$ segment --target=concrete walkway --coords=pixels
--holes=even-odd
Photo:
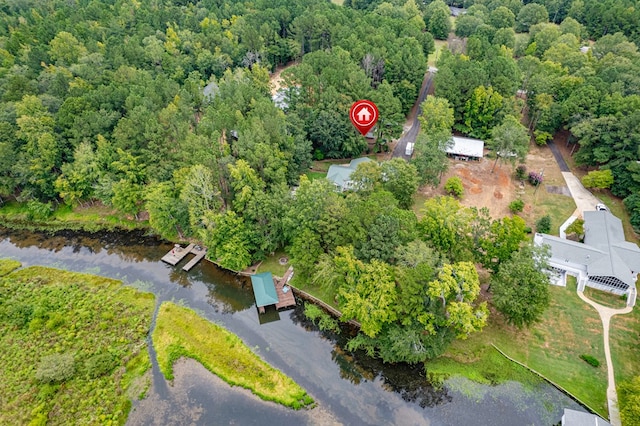
[[[631,313],[633,307],[628,307],[621,309],[616,309],[603,306],[589,299],[580,290],[577,293],[581,299],[596,309],[601,319],[603,327],[603,332],[605,356],[607,367],[608,377],[607,398],[608,402],[609,420],[612,426],[621,426],[621,420],[618,407],[618,399],[615,384],[614,370],[611,356],[609,340],[609,327],[611,318],[615,315]]]

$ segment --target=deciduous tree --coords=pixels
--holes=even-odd
[[[491,284],[492,300],[497,309],[504,314],[508,322],[520,328],[530,326],[541,318],[549,303],[549,279],[545,272],[548,267],[547,260],[549,256],[548,250],[544,248],[525,246],[515,253],[511,258],[500,265],[497,273],[492,277]]]

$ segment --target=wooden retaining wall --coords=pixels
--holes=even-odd
[[[296,295],[300,298],[315,304],[321,307],[337,319],[338,319],[343,315],[340,311],[312,295],[299,289],[296,287],[290,285]],[[358,328],[358,330],[361,326],[360,323],[354,320],[350,320],[346,322],[346,323]]]

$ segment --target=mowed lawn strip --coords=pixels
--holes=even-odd
[[[198,360],[203,366],[229,384],[246,388],[262,399],[279,403],[285,406],[297,409],[310,405],[314,402],[301,387],[283,373],[269,365],[253,352],[236,336],[218,325],[198,316],[194,311],[169,302],[164,302],[159,310],[153,336],[153,343],[156,350],[160,369],[167,379],[173,379],[173,364],[182,356]]]
[[[640,310],[637,304],[631,313],[623,315],[616,315],[611,319],[610,328],[610,346],[614,369],[616,384],[618,386],[625,381],[629,381],[634,377],[640,375]]]
[[[102,277],[42,267],[30,267],[13,272],[0,279],[0,424],[125,424],[132,400],[143,395],[151,382],[142,375],[150,368],[146,339],[150,326],[155,296],[122,286],[122,282]],[[0,270],[4,273],[20,263],[0,260]],[[59,363],[46,362],[49,357],[66,358],[64,370]],[[53,376],[52,371],[65,372],[61,377],[57,372]],[[42,369],[42,365],[49,365],[49,370]]]
[[[492,313],[489,323],[482,333],[473,334],[466,340],[456,340],[442,357],[426,364],[427,373],[459,374],[479,382],[499,383],[514,375],[515,380],[527,382],[517,370],[495,357],[493,344],[509,356],[541,374],[546,378],[562,387],[604,417],[608,417],[606,398],[607,376],[603,345],[602,326],[597,312],[577,297],[575,279],[566,288],[550,286],[551,303],[541,322],[528,329],[520,330],[505,323],[499,314]],[[602,364],[596,369],[579,358],[582,354],[594,356]],[[627,353],[633,361],[638,362],[638,356]],[[631,345],[625,348],[631,352]]]

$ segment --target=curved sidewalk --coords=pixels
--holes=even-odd
[[[612,426],[621,426],[621,420],[618,407],[618,402],[617,393],[615,385],[615,380],[609,342],[609,327],[611,318],[615,315],[630,313],[633,308],[629,306],[621,309],[616,309],[603,306],[587,298],[581,291],[577,291],[578,296],[584,301],[596,309],[601,319],[603,327],[603,332],[605,356],[607,367],[608,384],[607,391],[607,396],[609,416],[609,420]]]

